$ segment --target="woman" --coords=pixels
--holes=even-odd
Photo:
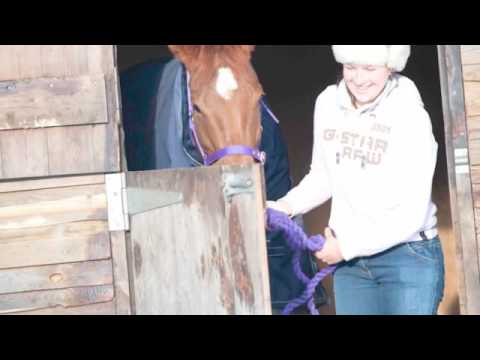
[[[412,81],[397,73],[403,70],[410,55],[410,45],[334,45],[332,49],[337,62],[343,64],[343,79],[336,85],[328,87],[317,97],[314,119],[314,145],[311,169],[301,183],[277,202],[269,202],[268,206],[293,216],[306,213],[332,198],[332,206],[329,227],[325,230],[326,246],[314,255],[325,263],[339,265],[333,277],[337,314],[436,314],[444,290],[444,268],[442,251],[436,228],[436,208],[431,199],[431,191],[438,147],[433,135],[429,116],[425,110],[419,92]]]

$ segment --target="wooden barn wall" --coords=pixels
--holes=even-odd
[[[465,97],[465,108],[468,132],[468,139],[470,159],[471,176],[473,199],[475,211],[475,228],[477,236],[476,257],[477,255],[476,271],[477,275],[480,274],[480,260],[479,255],[480,243],[479,239],[480,231],[479,224],[480,226],[480,45],[462,45],[461,50],[462,65]]]
[[[66,175],[90,174],[120,171],[119,130],[119,106],[117,92],[117,74],[115,62],[115,48],[111,45],[2,45],[0,49],[0,179],[12,179]]]
[[[108,224],[107,200],[104,175],[33,180],[20,182],[0,182],[0,314],[129,314],[128,290],[122,289],[122,281],[126,277],[123,232],[110,232]]]
[[[455,204],[454,217],[456,228],[460,302],[462,314],[480,314],[480,258],[479,253],[480,245],[479,241],[480,207],[480,45],[466,45],[458,46],[449,45],[439,47],[445,49],[445,62],[449,80],[448,93],[444,94],[446,107],[450,114],[451,152],[455,159],[454,166],[450,166],[450,171],[455,168],[455,176],[449,180],[455,184],[455,191],[452,197],[452,204]]]

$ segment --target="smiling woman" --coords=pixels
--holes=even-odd
[[[293,216],[306,213],[329,200],[333,199],[329,227],[325,229],[326,242],[322,250],[316,253],[317,258],[330,265],[338,264],[334,277],[334,283],[337,314],[436,314],[443,296],[444,284],[444,270],[443,255],[437,229],[437,207],[432,201],[432,181],[436,164],[438,146],[432,132],[432,125],[415,84],[406,77],[397,73],[403,70],[410,55],[410,45],[333,45],[334,58],[344,66],[343,71],[344,79],[337,85],[329,86],[317,97],[314,120],[314,146],[310,171],[300,184],[277,202],[268,204]],[[377,161],[372,161],[368,155],[375,152]]]
[[[337,81],[337,68],[330,46],[266,46],[258,45],[253,54],[253,63],[263,87],[268,96],[269,104],[278,118],[289,149],[289,161],[293,184],[299,183],[308,171],[311,158],[313,128],[314,102],[320,91],[324,90],[328,85]],[[459,296],[458,287],[463,286],[462,279],[456,279],[462,268],[456,268],[456,237],[452,230],[446,152],[451,148],[445,144],[445,128],[442,110],[442,92],[440,87],[438,63],[438,47],[434,45],[412,46],[412,54],[405,69],[402,73],[415,80],[426,109],[431,116],[434,133],[439,146],[438,161],[434,183],[434,201],[438,208],[439,232],[446,258],[446,286],[445,297],[440,307],[439,314],[459,314]],[[169,55],[169,50],[166,46],[118,46],[118,65],[122,71],[141,62]],[[309,234],[322,234],[328,222],[331,202],[327,202],[304,217]],[[478,54],[477,46],[462,46],[466,49],[464,69],[474,85],[475,67],[480,61],[474,59],[474,54]],[[272,262],[279,263],[270,273],[274,277],[280,272],[275,269],[287,268],[291,266],[288,260],[279,256],[283,250],[274,243],[269,243]],[[326,287],[331,301],[321,309],[322,314],[335,314],[334,297],[331,288],[331,279],[327,278],[324,283]],[[272,180],[267,190],[270,200],[279,194],[272,185],[276,182]],[[278,289],[283,291],[273,294],[275,299],[284,299],[283,283],[277,282]],[[388,133],[388,127],[373,124],[372,129],[379,133]],[[266,168],[279,158],[269,156],[266,164]],[[354,143],[362,139],[346,135],[349,142]],[[464,273],[473,278],[477,274],[469,270]],[[394,192],[405,187],[401,183],[398,188],[392,187]],[[465,251],[465,258],[477,253]],[[343,76],[343,65],[338,65],[340,70]],[[475,295],[468,298],[473,299],[480,298]],[[445,97],[449,100],[449,95],[445,92]],[[328,138],[332,132],[325,133]],[[464,263],[459,259],[459,265]],[[471,85],[466,90],[472,89]],[[465,221],[464,215],[461,222]]]
[[[366,105],[374,101],[381,94],[385,87],[388,79],[392,73],[390,69],[383,65],[368,65],[346,64],[344,67],[343,72],[344,80],[351,95],[354,106],[358,108],[358,107]]]

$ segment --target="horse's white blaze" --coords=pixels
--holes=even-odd
[[[231,69],[227,67],[219,68],[218,73],[216,85],[216,90],[219,95],[226,100],[230,100],[232,96],[234,91],[238,89],[238,84],[233,73]]]

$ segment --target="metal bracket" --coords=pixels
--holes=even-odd
[[[0,92],[14,92],[16,89],[16,83],[11,81],[3,81],[1,82],[0,83]]]
[[[165,192],[153,189],[135,188],[124,188],[124,196],[127,200],[127,211],[128,215],[134,215],[156,209],[172,205],[183,202],[183,194],[175,192]]]
[[[135,188],[130,188],[126,187],[125,173],[119,174],[110,174],[106,175],[105,180],[107,198],[109,231],[126,231],[130,229],[130,225],[129,216],[135,215],[141,213],[183,202],[183,193],[165,192],[153,189]]]
[[[226,173],[228,174],[223,174],[224,189],[223,187],[224,197],[230,202],[232,197],[239,194],[250,193],[254,193],[254,183],[250,176],[241,174]]]

